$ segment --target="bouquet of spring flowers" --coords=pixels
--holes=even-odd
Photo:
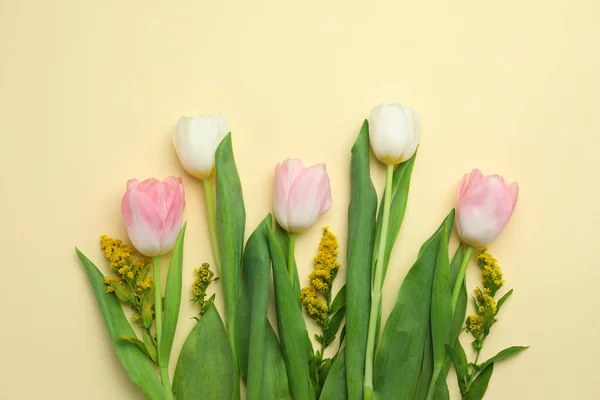
[[[127,374],[150,400],[239,399],[244,391],[248,400],[283,399],[419,400],[450,399],[447,376],[453,365],[462,399],[475,400],[483,398],[496,363],[527,348],[516,346],[505,349],[483,362],[480,353],[511,290],[501,295],[505,283],[502,271],[487,247],[508,223],[517,202],[518,186],[497,175],[484,176],[477,168],[462,178],[457,187],[456,205],[420,248],[417,258],[403,280],[390,316],[382,322],[383,288],[388,269],[398,267],[389,259],[407,208],[411,177],[421,133],[421,119],[414,110],[396,103],[377,105],[363,125],[350,152],[350,188],[345,266],[338,261],[339,244],[333,228],[325,226],[314,256],[314,268],[307,280],[299,277],[295,259],[296,236],[310,229],[333,204],[329,179],[324,163],[306,168],[299,159],[287,159],[275,167],[273,209],[245,240],[246,212],[227,121],[223,115],[202,115],[179,119],[174,136],[174,147],[185,170],[202,182],[213,251],[211,264],[184,260],[186,225],[183,221],[185,198],[182,178],[130,180],[120,206],[131,245],[103,234],[99,242],[110,266],[100,270],[77,248],[77,252],[92,287],[116,353]],[[171,354],[182,298],[191,296],[197,307],[196,321],[178,356]],[[383,196],[379,202],[370,174],[370,149],[387,170]],[[464,278],[474,251],[481,273],[481,287],[468,289]],[[470,362],[459,339],[464,330],[473,337],[474,361]],[[461,242],[451,257],[448,242],[455,225]],[[307,329],[307,319],[321,328],[314,347]],[[166,281],[161,283],[161,256],[171,254]],[[275,322],[267,319],[271,284],[274,290]],[[333,290],[339,268],[346,268],[346,281],[338,291]],[[191,290],[182,288],[183,273],[196,276]],[[221,313],[214,305],[215,296],[223,296],[224,309]],[[222,290],[208,298],[207,288],[218,283]],[[466,317],[470,291],[475,313]],[[174,377],[169,376],[169,363],[176,363]]]

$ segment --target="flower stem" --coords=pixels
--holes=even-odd
[[[215,201],[213,189],[213,184],[211,178],[207,178],[203,180],[205,198],[207,209],[208,220],[209,224],[209,228],[217,272],[220,276],[221,255],[220,250],[217,230],[216,209]]]
[[[162,341],[162,315],[163,311],[160,278],[160,256],[152,256],[153,266],[154,291],[155,297],[155,307],[156,329],[157,354],[160,354],[160,348]],[[164,365],[162,360],[159,355],[158,359],[158,363],[161,377],[161,381],[168,400],[173,399],[172,391],[169,379],[168,370],[168,364]]]
[[[383,283],[383,267],[389,227],[389,220],[392,197],[393,165],[387,165],[385,194],[383,206],[383,210],[382,227],[375,269],[374,278],[371,289],[371,308],[370,313],[365,364],[364,399],[371,400],[373,396],[373,370],[374,356],[376,344],[376,333],[378,330],[378,319],[382,296],[381,292]]]
[[[292,286],[293,286],[295,278],[295,263],[294,254],[295,248],[296,234],[295,234],[291,232],[289,234],[289,238],[288,261],[288,272],[291,283],[292,281]]]
[[[454,314],[462,285],[465,278],[466,269],[470,260],[473,251],[473,247],[467,245],[465,254],[457,276],[455,284],[452,293],[452,313]]]
[[[476,371],[475,366],[477,366],[478,361],[480,356],[483,344],[485,340],[485,337],[483,337],[476,351],[476,358],[475,358],[473,370],[470,375],[466,388],[466,393],[468,393],[474,380]]]

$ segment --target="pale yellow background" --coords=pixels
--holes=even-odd
[[[104,233],[125,238],[119,205],[127,179],[183,175],[187,196],[186,221],[185,288],[192,284],[192,268],[212,259],[200,183],[183,172],[170,143],[178,116],[223,111],[230,121],[247,211],[247,235],[270,209],[274,164],[288,157],[299,157],[308,164],[326,162],[331,179],[333,206],[311,231],[298,239],[298,264],[305,283],[322,226],[327,225],[339,235],[344,255],[349,183],[349,151],[363,120],[376,103],[396,99],[421,112],[423,132],[404,225],[397,242],[385,287],[384,318],[389,313],[402,279],[415,258],[418,248],[452,206],[456,181],[474,166],[519,182],[522,191],[512,221],[491,248],[504,269],[508,287],[516,289],[484,349],[485,358],[508,345],[530,344],[530,350],[497,366],[485,399],[600,399],[597,361],[600,357],[598,305],[599,258],[597,161],[600,52],[600,4],[597,0],[413,1],[162,1],[0,0],[0,107],[2,215],[0,221],[3,265],[0,281],[0,399],[143,399],[138,389],[130,383],[113,352],[87,280],[73,251],[76,244],[104,269],[97,238]],[[184,297],[175,347],[176,355],[192,325],[194,310]],[[374,181],[381,192],[383,168],[374,162]],[[473,264],[468,279],[471,289],[479,278]],[[453,398],[457,398],[454,377],[450,380]]]

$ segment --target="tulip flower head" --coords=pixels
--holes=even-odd
[[[210,177],[214,170],[215,166],[215,152],[217,148],[229,131],[228,123],[226,117],[221,114],[201,114],[194,117],[182,117],[179,119],[173,140],[176,151],[183,168],[190,174],[198,178],[203,179]]]
[[[413,156],[419,143],[421,128],[421,118],[415,111],[396,102],[392,102],[388,105],[381,103],[372,110],[368,119],[370,144],[376,157],[382,162],[389,165],[397,164],[408,160]]]
[[[134,246],[141,254],[151,257],[168,253],[173,249],[182,225],[182,215],[185,204],[184,191],[181,178],[170,177],[161,182],[155,179],[148,179],[142,182],[135,179],[129,180],[127,186],[127,191],[123,197],[121,207],[129,238]]]
[[[329,209],[332,203],[329,179],[324,163],[305,168],[300,160],[294,159],[289,159],[276,166],[275,173],[274,196],[274,212],[277,222],[287,231],[293,233],[300,233],[311,227],[319,217]]]
[[[501,176],[497,175],[484,176],[479,169],[474,169],[471,173],[464,176],[459,183],[457,189],[456,222],[458,232],[463,243],[475,247],[485,246],[493,241],[503,229],[511,217],[517,202],[519,189],[517,182],[507,184]]]

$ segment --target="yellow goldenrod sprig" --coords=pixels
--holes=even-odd
[[[310,286],[302,289],[301,296],[302,303],[308,315],[316,321],[320,326],[326,326],[330,314],[331,292],[333,282],[341,265],[337,262],[338,248],[338,244],[337,237],[330,231],[328,227],[324,227],[321,239],[318,247],[318,251],[317,255],[314,259],[314,270],[309,276]]]
[[[481,269],[483,289],[475,288],[475,308],[476,314],[467,317],[465,329],[471,333],[476,340],[473,343],[474,348],[479,351],[483,345],[483,343],[489,332],[492,325],[497,322],[496,316],[499,305],[494,298],[499,289],[503,287],[504,281],[501,269],[496,258],[492,256],[487,247],[483,247],[479,252],[477,256],[477,261]]]
[[[203,263],[200,268],[196,268],[194,271],[196,278],[192,286],[192,291],[193,297],[192,301],[200,308],[200,314],[203,315],[204,313],[212,303],[214,299],[214,294],[207,302],[206,297],[206,291],[209,285],[213,281],[214,273],[210,269],[210,265],[207,263]]]
[[[105,257],[110,263],[110,268],[116,276],[108,276],[103,279],[107,286],[106,293],[114,293],[121,301],[130,305],[133,311],[133,315],[132,319],[146,329],[150,329],[152,325],[154,317],[154,312],[152,308],[153,302],[154,290],[152,277],[148,276],[149,271],[150,261],[136,254],[133,247],[126,245],[120,240],[111,238],[103,234],[100,238],[100,244]]]
[[[338,239],[328,228],[324,226],[318,249],[317,255],[314,259],[314,270],[309,276],[310,286],[301,289],[301,300],[306,313],[317,323],[322,327],[321,335],[315,335],[316,340],[321,344],[321,349],[316,351],[311,361],[311,376],[317,377],[316,386],[317,398],[325,382],[322,381],[323,373],[332,360],[324,358],[324,351],[335,339],[338,330],[344,316],[343,302],[344,296],[341,291],[332,303],[332,288],[334,280],[341,265],[337,262],[338,250]]]

